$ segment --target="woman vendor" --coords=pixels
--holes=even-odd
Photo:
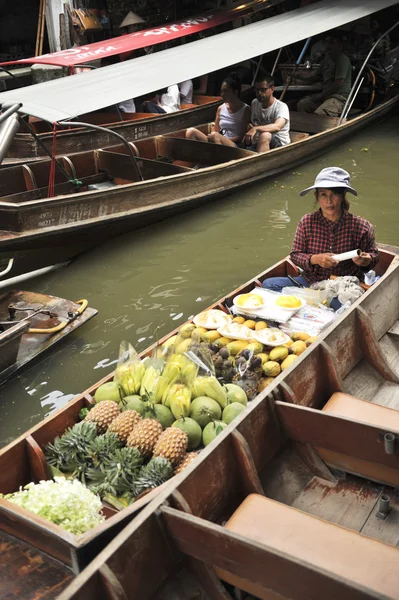
[[[312,189],[320,208],[316,211],[305,215],[298,224],[295,235],[290,255],[292,262],[302,269],[302,274],[294,279],[300,284],[306,287],[323,280],[329,279],[331,275],[342,276],[356,276],[361,280],[363,274],[375,266],[379,258],[379,254],[375,243],[374,228],[370,222],[349,212],[349,202],[346,197],[347,192],[357,195],[356,190],[350,186],[350,177],[348,172],[338,167],[329,167],[322,170],[317,176],[313,185],[302,191],[299,195],[304,196]],[[263,282],[263,287],[275,291],[281,291],[283,287],[293,285],[288,277],[275,277],[267,279]],[[339,262],[332,256],[357,249],[361,250],[361,254],[355,258]]]

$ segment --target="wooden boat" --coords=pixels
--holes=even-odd
[[[2,226],[0,233],[0,258],[14,257],[17,266],[27,260],[35,261],[35,268],[46,266],[50,257],[47,248],[51,247],[57,254],[57,263],[66,260],[107,237],[150,224],[207,202],[248,185],[292,168],[326,151],[349,136],[383,118],[399,104],[398,95],[371,110],[338,126],[336,119],[293,112],[291,116],[292,143],[261,154],[242,149],[215,145],[184,139],[185,129],[178,132],[137,141],[134,150],[139,156],[133,161],[124,146],[85,152],[58,158],[69,176],[69,181],[65,181],[65,175],[56,171],[54,198],[48,198],[48,188],[51,160],[45,160],[27,165],[14,166],[0,170],[0,215]],[[211,124],[206,124],[199,128],[207,132]],[[77,189],[76,180],[81,182]]]
[[[95,309],[88,307],[87,300],[82,300],[76,303],[57,297],[31,292],[14,290],[0,296],[0,381],[4,381],[28,362],[43,352],[97,314]]]
[[[328,393],[339,390],[340,378],[353,379],[356,385],[357,368],[366,369],[368,376],[367,386],[380,386],[382,374],[393,377],[385,363],[377,339],[389,340],[388,331],[398,318],[397,296],[399,289],[399,258],[389,251],[382,251],[377,270],[382,277],[345,315],[333,323],[314,348],[310,347],[292,367],[283,373],[253,401],[236,428],[230,426],[222,436],[180,475],[167,482],[164,489],[156,489],[118,513],[109,508],[106,521],[83,536],[74,536],[58,527],[4,500],[0,500],[0,542],[3,579],[0,597],[13,598],[28,593],[40,593],[41,598],[52,598],[70,583],[75,575],[86,566],[123,527],[128,526],[73,584],[64,597],[118,597],[116,590],[126,589],[119,597],[128,597],[149,598],[179,563],[181,555],[167,545],[166,538],[161,538],[154,510],[160,508],[165,515],[166,499],[185,497],[196,517],[216,521],[242,494],[243,490],[253,491],[257,475],[286,441],[286,437],[277,426],[278,412],[270,406],[270,395],[279,393],[286,403],[280,410],[283,415],[285,407],[298,411],[290,402],[320,408]],[[111,374],[57,412],[0,451],[0,493],[9,493],[30,481],[48,478],[48,471],[42,448],[78,420],[79,411],[91,401],[93,394],[99,385],[111,379]],[[283,260],[212,305],[225,310],[234,297],[271,276],[296,275],[296,269],[289,260]],[[294,446],[307,467],[316,469],[318,475],[328,470],[304,441],[300,440],[303,445]],[[28,570],[32,563],[41,564],[38,578],[21,578],[16,590],[14,568]],[[374,376],[362,361],[363,355],[377,368],[379,375]],[[304,409],[305,418],[309,411],[320,415],[316,410]],[[365,315],[373,315],[373,327]],[[146,580],[146,576],[150,571],[154,574]],[[254,455],[251,459],[247,444]],[[151,347],[142,354],[150,354]],[[115,549],[115,557],[109,559]]]
[[[56,140],[56,152],[60,155],[84,151],[115,144],[115,137],[112,132],[120,133],[129,143],[145,138],[172,132],[185,127],[190,127],[214,120],[217,108],[221,102],[221,97],[202,95],[194,95],[192,104],[183,104],[180,111],[166,114],[132,113],[99,112],[82,115],[79,120],[89,124],[100,125],[110,130],[108,131],[83,128],[79,129],[61,129],[57,131]],[[53,141],[53,127],[49,123],[31,116],[28,122],[36,137],[32,136],[30,132],[24,130],[21,124],[21,132],[16,135],[11,145],[4,165],[25,162],[32,159],[48,157],[41,143],[51,152]]]
[[[395,599],[399,597],[398,553],[399,465],[397,442],[399,431],[399,303],[399,265],[397,257],[378,285],[367,293],[301,357],[299,364],[289,370],[257,398],[235,427],[231,425],[188,467],[136,517],[60,596],[60,600],[90,600],[98,597],[142,600],[172,598],[226,600],[245,597],[238,589],[262,599],[291,598],[295,600],[337,599]]]

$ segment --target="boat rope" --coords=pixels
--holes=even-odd
[[[29,329],[27,333],[32,334],[52,334],[57,333],[61,331],[69,324],[82,314],[86,309],[88,305],[88,300],[84,299],[80,299],[75,303],[79,305],[79,308],[74,312],[68,313],[68,318],[60,323],[56,326],[52,328],[43,329],[39,328],[33,328]]]
[[[48,197],[54,197],[55,180],[56,168],[56,139],[57,125],[58,124],[54,123],[53,130],[53,135],[51,155],[51,161],[49,174],[48,193]]]

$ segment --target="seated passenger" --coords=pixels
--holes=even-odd
[[[272,148],[276,148],[290,143],[289,129],[290,125],[290,118],[288,106],[283,102],[273,97],[274,87],[274,81],[272,76],[263,72],[259,72],[256,78],[255,83],[256,99],[253,100],[251,106],[251,122],[250,127],[245,136],[245,144],[250,149],[259,152],[265,152]]]
[[[160,101],[160,105],[166,113],[170,113],[175,112],[180,110],[180,93],[178,85],[175,84],[168,87],[166,92],[161,95]]]
[[[307,83],[321,81],[323,85],[322,92],[303,98],[298,102],[297,109],[300,112],[314,113],[319,115],[337,117],[341,115],[343,107],[351,89],[351,77],[352,69],[350,61],[347,55],[342,52],[342,41],[339,34],[330,34],[326,41],[326,47],[325,56],[321,61],[315,74],[312,78],[307,78]]]
[[[142,103],[142,111],[146,113],[156,113],[165,114],[166,110],[162,107],[160,103],[161,91],[156,91],[151,97],[147,97]]]
[[[191,79],[185,81],[178,84],[179,89],[180,93],[180,102],[183,104],[192,104],[193,102],[193,83]]]
[[[251,113],[250,107],[239,99],[239,95],[241,90],[241,85],[239,80],[233,73],[223,80],[220,93],[224,102],[217,110],[213,132],[207,135],[194,128],[189,128],[186,132],[186,138],[194,140],[213,143],[232,147],[236,147],[242,140],[248,127]]]

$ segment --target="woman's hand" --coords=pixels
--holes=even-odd
[[[333,257],[333,253],[321,253],[323,254],[318,254],[312,255],[310,259],[310,263],[313,265],[318,265],[324,268],[331,268],[337,265],[338,261],[332,258]]]
[[[247,131],[247,132],[244,138],[245,145],[251,145],[253,142],[253,136],[256,134],[257,130],[254,126]]]
[[[372,259],[369,253],[363,252],[360,255],[352,259],[354,263],[358,266],[362,267],[366,267],[371,263]]]

